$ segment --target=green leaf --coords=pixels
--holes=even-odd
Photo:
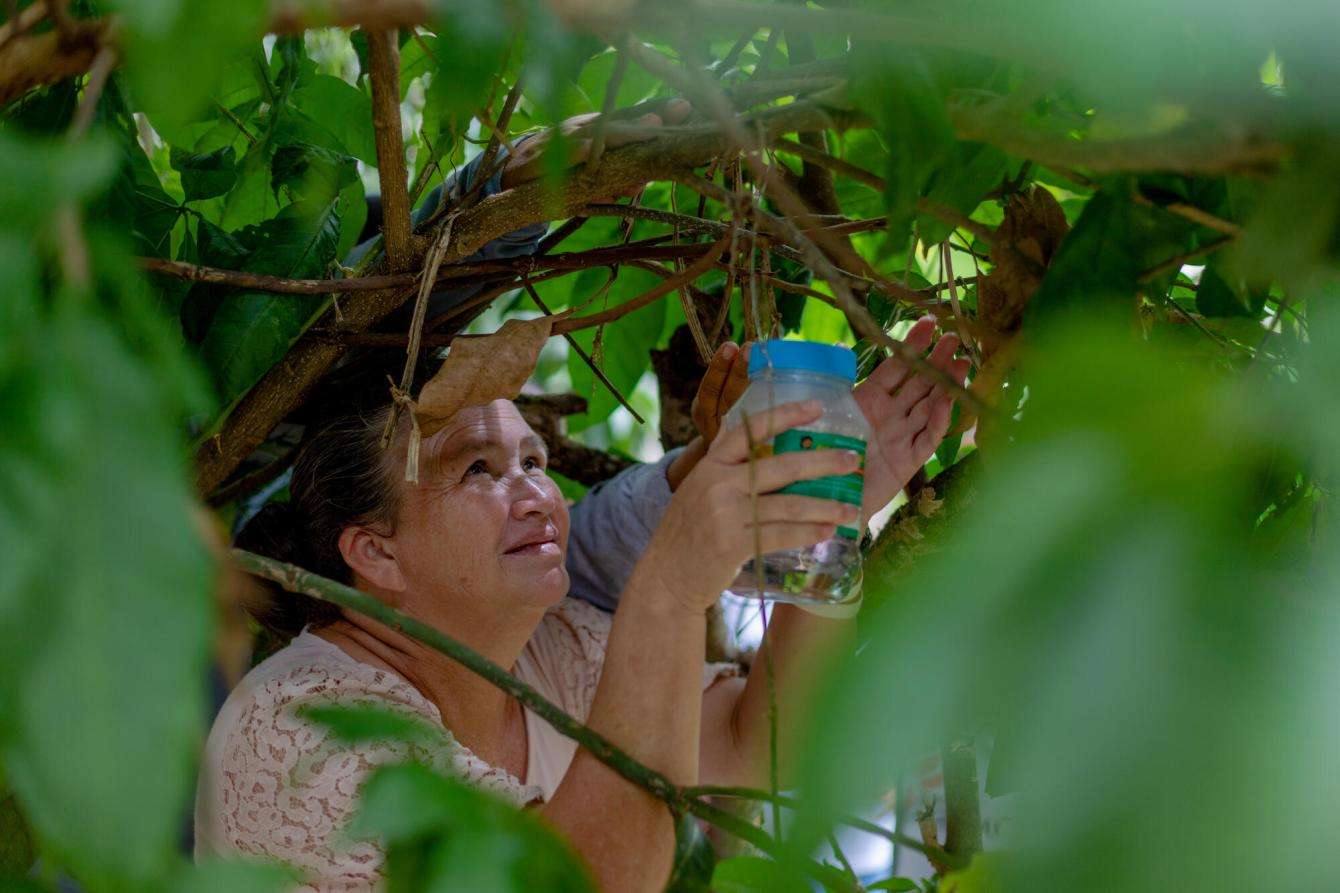
[[[1089,312],[1120,313],[1124,304],[1133,298],[1146,271],[1182,250],[1190,236],[1189,226],[1164,212],[1113,195],[1105,189],[1090,199],[1077,223],[1062,243],[1027,311],[1029,320],[1059,313]]]
[[[1244,317],[1255,320],[1259,318],[1265,303],[1266,293],[1265,289],[1249,289],[1243,281],[1231,286],[1215,262],[1204,267],[1196,294],[1196,308],[1204,316],[1213,318],[1226,317]]]
[[[209,97],[220,86],[225,64],[238,56],[263,33],[270,6],[263,0],[194,0],[188,3],[177,0],[122,0],[116,5],[124,17],[118,41],[125,54],[127,75],[137,108],[171,131],[197,120]]]
[[[915,891],[919,889],[915,881],[901,877],[891,877],[886,879],[865,885],[865,890],[878,891]]]
[[[216,223],[226,230],[233,231],[258,224],[274,216],[279,211],[279,203],[271,187],[270,159],[264,146],[258,145],[250,148],[238,165],[238,179],[232,189],[223,196],[222,212]]]
[[[853,344],[854,339],[845,316],[841,311],[821,301],[812,298],[806,300],[802,314],[799,332],[804,339],[827,344]]]
[[[275,193],[287,187],[295,200],[317,205],[325,205],[335,200],[338,193],[358,179],[356,163],[352,157],[310,144],[294,144],[281,147],[276,151],[271,163],[271,186]]]
[[[326,300],[319,296],[278,295],[256,292],[240,292],[227,298],[214,316],[200,348],[202,358],[213,377],[221,403],[226,408],[248,390],[271,366],[282,358],[295,339],[322,311]],[[302,204],[289,205],[276,218],[237,233],[240,241],[252,249],[243,267],[248,272],[299,278],[320,277],[334,258],[341,232],[338,207],[334,203],[318,209]]]
[[[346,743],[357,743],[386,740],[430,741],[440,742],[442,738],[441,730],[435,730],[425,722],[412,718],[404,713],[377,707],[352,707],[306,704],[299,707],[297,712],[301,717],[323,725],[329,730],[334,740]]]
[[[884,52],[884,48],[865,45],[857,53],[864,56],[864,64],[859,66],[851,88],[853,100],[872,116],[888,150],[886,197],[892,231],[901,231],[912,219],[917,198],[921,196],[937,166],[956,147],[953,132],[934,74],[920,52],[910,48],[896,54]]]
[[[400,54],[400,94],[402,98],[406,95],[410,85],[414,79],[429,73],[435,69],[435,60],[438,56],[440,41],[436,35],[422,35],[416,34],[403,45]],[[365,36],[362,42],[366,43]]]
[[[202,863],[183,870],[174,878],[171,888],[175,893],[281,893],[292,888],[297,878],[293,870],[281,865],[217,860]]]
[[[980,204],[987,193],[999,185],[1007,170],[1009,159],[1002,151],[986,144],[958,142],[954,146],[942,164],[933,171],[928,182],[925,197],[932,202],[968,216]],[[918,232],[922,241],[928,245],[937,244],[949,238],[955,227],[935,217],[923,214],[917,217]]]
[[[703,832],[698,820],[690,814],[685,814],[679,820],[676,827],[676,847],[669,879],[665,889],[666,893],[707,893],[716,862],[715,851]]]
[[[91,889],[113,891],[149,890],[177,858],[182,808],[194,787],[193,759],[205,720],[204,698],[214,571],[188,510],[194,499],[182,466],[180,434],[161,400],[162,388],[94,316],[31,329],[0,371],[0,399],[8,435],[0,444],[0,528],[6,535],[7,555],[27,555],[0,588],[0,627],[23,636],[21,645],[6,641],[0,672],[0,741],[7,778],[47,853]]]
[[[588,893],[592,889],[584,867],[568,847],[534,815],[517,809],[487,793],[413,764],[378,769],[364,786],[360,808],[349,830],[357,837],[377,836],[386,846],[389,890],[484,890],[521,893],[549,889],[558,893]]]
[[[291,98],[291,108],[286,108],[276,126],[276,138],[282,143],[308,142],[352,156],[375,168],[377,161],[370,99],[362,91],[339,78],[327,75],[316,75],[296,86]]]
[[[0,165],[6,173],[0,180],[0,227],[23,233],[32,233],[45,223],[54,208],[63,203],[84,200],[101,188],[115,171],[119,160],[114,146],[107,140],[89,139],[73,145],[65,141],[39,141],[0,132]]]
[[[236,159],[234,149],[230,145],[205,154],[193,154],[174,147],[171,152],[172,167],[180,173],[183,190],[187,201],[212,198],[228,192],[237,180]]]
[[[605,326],[603,337],[603,372],[624,397],[628,397],[650,365],[650,352],[660,338],[666,311],[666,299],[661,299]],[[589,367],[574,351],[569,351],[568,366],[574,392],[588,399],[588,412],[567,417],[569,430],[575,432],[605,420],[620,405],[607,388],[593,376]],[[615,306],[659,284],[660,278],[645,271],[624,268],[607,294],[608,306]],[[609,272],[601,268],[584,271],[577,278],[573,293],[578,301],[588,299],[604,282]],[[591,355],[596,329],[584,329],[573,333],[575,340]],[[602,302],[596,302],[585,314],[598,312]]]
[[[809,885],[774,860],[752,856],[738,856],[717,862],[712,876],[711,889],[717,893],[801,893],[810,889]]]

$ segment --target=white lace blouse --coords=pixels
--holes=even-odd
[[[374,842],[351,840],[341,832],[356,807],[360,785],[377,765],[416,760],[497,794],[518,806],[545,801],[553,795],[575,754],[576,745],[528,709],[524,710],[529,747],[525,781],[480,759],[443,729],[438,709],[399,675],[361,662],[319,637],[306,632],[251,671],[231,694],[216,719],[206,745],[195,809],[196,856],[242,855],[283,860],[297,868],[306,882],[300,890],[327,893],[379,889],[384,854]],[[596,690],[612,621],[610,615],[580,600],[569,597],[548,612],[518,660],[514,673],[574,717],[585,722]],[[295,710],[303,704],[368,705],[402,711],[443,731],[439,742],[380,742],[349,745],[331,740],[324,726],[298,717]],[[730,663],[704,666],[703,687],[737,669]]]

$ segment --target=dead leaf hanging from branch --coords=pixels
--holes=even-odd
[[[546,316],[530,320],[509,319],[497,332],[483,336],[459,336],[453,340],[450,350],[440,369],[422,388],[417,400],[407,400],[414,424],[406,465],[406,480],[417,484],[419,479],[418,458],[420,441],[440,431],[451,417],[464,408],[516,397],[534,369],[541,349],[551,333],[555,317]]]

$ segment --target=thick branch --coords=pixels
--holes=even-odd
[[[596,197],[642,185],[649,180],[667,179],[711,160],[726,149],[729,142],[717,127],[668,128],[658,139],[607,150],[596,169],[575,171],[555,193],[544,183],[534,182],[491,196],[456,217],[447,262],[469,256],[486,243],[520,227],[537,222],[572,216]],[[198,488],[211,493],[261,443],[272,428],[303,400],[346,348],[327,336],[305,335],[279,364],[272,368],[229,414],[217,434],[202,444],[196,454]],[[374,291],[350,307],[344,307],[341,319],[322,323],[327,332],[357,333],[365,331],[399,306],[413,293],[407,286]],[[808,103],[799,102],[760,113],[751,119],[764,139],[773,139],[786,132],[818,129],[831,123],[828,111]],[[414,254],[409,269],[422,262],[422,250],[411,243]]]
[[[966,862],[982,849],[983,838],[976,752],[971,744],[959,742],[943,746],[941,754],[947,825],[944,849]]]
[[[399,54],[396,31],[368,30],[366,34],[369,60],[373,119],[383,214],[383,231],[388,262],[392,272],[400,272],[409,268],[411,259],[409,246],[412,229],[399,102]]]

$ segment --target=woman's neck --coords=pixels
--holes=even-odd
[[[464,745],[488,763],[505,767],[524,780],[526,742],[523,710],[517,701],[456,661],[405,634],[366,617],[346,615],[315,633],[336,645],[357,660],[389,670],[403,677],[438,708],[444,726]],[[404,604],[402,610],[475,650],[503,668],[512,671],[522,650],[533,634],[544,613],[523,616],[501,617],[499,612],[469,612],[472,616],[433,617],[412,609],[413,599],[396,599]]]

